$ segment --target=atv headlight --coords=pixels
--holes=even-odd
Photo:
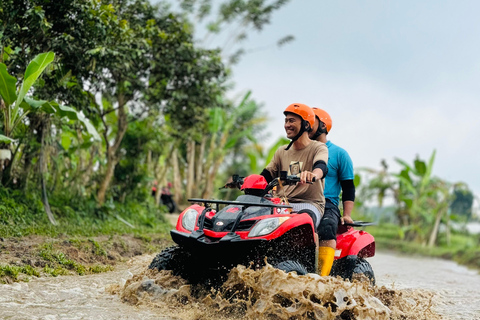
[[[197,219],[198,213],[196,210],[192,209],[188,209],[184,214],[182,218],[182,226],[186,229],[190,231],[193,231],[195,227],[195,224]]]
[[[269,218],[261,220],[257,223],[255,225],[251,230],[248,235],[248,237],[256,237],[266,235],[272,232],[278,228],[282,223],[289,219],[289,217],[275,217],[273,218]]]

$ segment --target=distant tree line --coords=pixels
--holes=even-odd
[[[445,235],[446,243],[450,242],[451,221],[466,222],[472,218],[473,194],[466,184],[460,182],[452,183],[432,175],[436,152],[434,151],[427,162],[417,157],[412,165],[401,159],[395,159],[401,167],[400,172],[390,172],[386,161],[382,161],[380,170],[365,168],[360,169],[356,177],[359,197],[357,205],[365,209],[367,203],[375,201],[378,208],[384,207],[384,200],[388,197],[394,200],[396,221],[401,226],[399,238],[407,240],[418,242],[430,247],[436,246],[438,242],[438,237],[441,232]]]

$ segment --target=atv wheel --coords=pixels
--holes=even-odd
[[[154,258],[148,268],[150,269],[167,270],[171,270],[175,275],[179,275],[183,277],[188,273],[187,267],[189,264],[189,260],[190,256],[189,252],[178,246],[173,246],[165,249]]]
[[[375,278],[373,270],[369,262],[362,258],[358,258],[355,264],[352,275],[352,280],[356,279],[360,280],[363,276],[367,277],[371,284],[375,286]]]
[[[165,249],[154,258],[148,268],[150,269],[165,270],[170,270],[175,275],[180,276],[191,284],[196,284],[213,285],[216,283],[222,284],[226,277],[227,273],[226,271],[222,271],[210,272],[201,265],[194,266],[192,261],[194,260],[190,252],[179,246],[173,246]]]
[[[302,264],[297,261],[291,260],[287,260],[279,263],[275,265],[275,268],[282,270],[287,273],[290,272],[294,271],[299,275],[305,275],[309,272],[306,269]]]

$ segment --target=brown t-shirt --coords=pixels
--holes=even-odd
[[[287,171],[289,175],[299,175],[303,171],[313,171],[313,164],[321,160],[328,163],[328,149],[326,144],[316,141],[312,141],[304,149],[296,150],[293,145],[289,150],[285,150],[286,145],[281,147],[276,151],[272,160],[266,168],[274,178],[279,177],[281,171]],[[325,205],[324,190],[324,178],[320,181],[317,181],[312,184],[300,184],[282,187],[285,192],[280,191],[278,195],[281,196],[285,195],[290,202],[306,202],[311,203],[316,206],[323,214]]]

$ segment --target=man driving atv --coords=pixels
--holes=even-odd
[[[291,141],[289,145],[280,147],[275,153],[273,159],[261,173],[269,183],[275,178],[280,176],[281,171],[287,171],[289,176],[294,174],[300,177],[300,182],[296,185],[291,185],[283,186],[282,190],[279,195],[287,198],[294,211],[304,211],[309,213],[314,221],[315,228],[317,228],[321,220],[325,205],[325,200],[323,195],[324,187],[324,178],[327,172],[328,150],[325,144],[317,141],[310,140],[309,133],[313,128],[315,121],[315,115],[312,109],[305,104],[295,103],[288,106],[284,111],[285,117],[285,122],[284,126],[287,136]]]
[[[315,123],[309,137],[313,140],[325,143],[328,148],[329,157],[328,166],[328,172],[325,179],[325,187],[324,194],[326,201],[324,214],[321,221],[318,233],[320,238],[319,247],[319,268],[321,276],[329,275],[333,264],[335,253],[338,224],[353,223],[351,214],[354,204],[355,194],[353,165],[350,156],[343,148],[339,147],[327,140],[326,136],[330,132],[332,125],[332,120],[329,114],[324,110],[317,108],[312,108],[315,114]],[[339,196],[342,189],[343,216],[342,218],[338,207],[339,203]]]

